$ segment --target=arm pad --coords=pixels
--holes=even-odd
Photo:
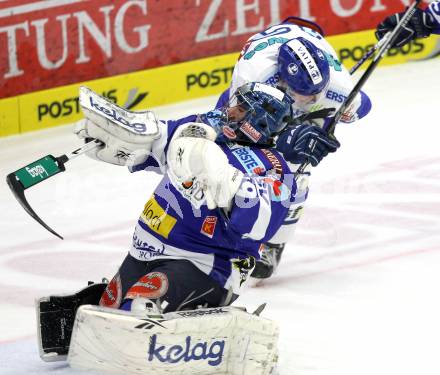
[[[243,177],[243,173],[229,164],[227,157],[221,148],[214,141],[216,134],[212,128],[204,124],[191,123],[181,129],[173,137],[170,143],[167,155],[168,173],[173,184],[180,190],[184,186],[195,182],[195,180],[200,181],[203,187],[207,205],[209,209],[214,209],[217,207],[229,208],[233,198],[239,187]],[[195,136],[186,136],[189,134],[195,134]]]

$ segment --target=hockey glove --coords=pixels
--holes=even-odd
[[[97,139],[103,142],[104,146],[89,151],[87,155],[98,160],[117,165],[122,165],[131,166],[144,162],[150,153],[153,141],[159,137],[159,130],[157,120],[152,111],[136,112],[128,111],[116,105],[110,101],[98,95],[88,88],[81,87],[80,92],[80,102],[85,118],[75,125],[74,132],[78,137],[86,140]]]
[[[410,19],[406,26],[401,29],[392,47],[401,47],[416,38],[425,38],[430,35],[434,26],[434,21],[431,15],[418,8],[416,8],[415,12]],[[386,33],[393,31],[396,26],[405,12],[401,12],[389,16],[382,21],[377,27],[375,34],[378,40],[382,39]]]
[[[301,164],[308,161],[314,167],[318,165],[324,157],[330,153],[334,152],[341,146],[334,136],[328,134],[322,129],[316,126],[308,125],[299,125],[294,128],[281,133],[276,144],[276,149],[281,152],[286,160],[294,164]]]
[[[214,130],[205,125],[208,130],[213,132],[213,137],[203,138],[205,137],[183,136],[173,137],[169,145],[167,154],[168,174],[174,185],[185,196],[185,190],[191,189],[193,185],[201,184],[208,208],[213,209],[219,207],[228,209],[241,183],[243,177],[243,173],[229,164],[227,157],[221,148],[212,140],[216,135]]]

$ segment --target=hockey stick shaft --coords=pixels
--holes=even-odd
[[[373,59],[348,96],[336,113],[330,122],[327,128],[327,132],[331,135],[333,135],[335,130],[336,125],[339,121],[343,114],[352,103],[355,98],[359,93],[366,82],[379,63],[393,44],[403,27],[405,27],[414,13],[421,0],[415,0],[402,17],[394,29],[384,43],[378,48],[378,52]],[[306,160],[298,169],[296,174],[302,174],[310,163]],[[314,148],[314,145],[310,146]]]
[[[104,144],[100,140],[94,139],[93,139],[93,140],[86,143],[84,145],[77,149],[67,154],[60,157],[59,158],[63,157],[63,156],[68,159],[64,162],[64,163],[83,154],[92,150]]]
[[[19,181],[23,188],[25,190],[41,182],[46,180],[59,173],[65,171],[64,164],[70,160],[99,146],[103,143],[97,140],[89,142],[69,153],[55,158],[53,155],[47,155],[27,165],[8,175],[9,176],[14,175],[18,182]]]
[[[337,123],[340,119],[345,111],[349,107],[377,66],[382,59],[391,47],[401,31],[406,25],[414,13],[421,0],[416,0],[407,10],[387,39],[379,48],[377,53],[374,57],[372,61],[358,81],[350,93],[345,101],[338,110],[329,125],[328,130],[329,134],[333,134]]]
[[[349,70],[350,75],[354,74],[359,68],[361,66],[373,55],[375,51],[379,49],[387,40],[391,34],[391,32],[386,33],[382,39],[381,39],[363,55],[359,61]]]

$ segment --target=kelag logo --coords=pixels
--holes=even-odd
[[[148,361],[158,360],[163,363],[178,363],[182,361],[186,362],[202,360],[207,360],[207,363],[211,366],[217,366],[222,363],[225,341],[221,340],[212,342],[208,348],[208,342],[197,342],[192,345],[192,337],[187,335],[184,346],[179,345],[175,345],[168,347],[157,343],[157,335],[152,335],[150,338],[150,342],[148,352]]]
[[[111,121],[118,124],[122,127],[127,128],[131,131],[134,131],[138,133],[147,133],[147,127],[145,123],[137,122],[129,122],[124,116],[120,114],[121,108],[114,109],[116,108],[112,106],[107,106],[107,103],[100,102],[102,104],[100,105],[94,101],[92,95],[90,95],[89,100],[92,111],[96,112],[100,112],[102,117],[105,117]],[[94,98],[97,99],[97,97]]]
[[[192,86],[197,86],[203,88],[214,86],[221,84],[228,84],[232,78],[233,66],[231,67],[221,68],[210,71],[204,71],[200,73],[196,74],[190,74],[186,76],[186,90],[189,92]]]
[[[363,57],[365,53],[373,47],[373,44],[369,44],[364,46],[356,46],[352,48],[343,48],[339,50],[339,59],[342,64],[345,60],[350,59],[355,61],[359,61]],[[391,57],[399,55],[406,55],[410,54],[419,53],[425,49],[425,45],[419,41],[415,40],[402,47],[398,48],[390,48],[387,54],[388,57]]]
[[[55,100],[49,103],[42,103],[38,105],[37,111],[38,123],[47,118],[56,119],[62,117],[66,117],[72,114],[76,114],[80,113],[79,97],[75,96],[61,100]],[[125,102],[118,97],[117,93],[117,89],[111,89],[100,94],[124,108],[129,110],[136,106],[140,103],[148,96],[149,92],[142,92],[138,93],[138,88],[131,88],[125,101]]]

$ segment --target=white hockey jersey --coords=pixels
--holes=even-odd
[[[288,23],[280,23],[252,36],[246,43],[234,68],[230,90],[231,97],[237,88],[247,82],[262,82],[276,86],[280,80],[277,61],[279,49],[281,45],[294,38],[302,37],[312,42],[325,53],[330,66],[330,80],[328,86],[319,96],[318,100],[306,108],[300,108],[293,103],[294,116],[300,115],[306,111],[311,112],[326,108],[334,108],[338,110],[354,86],[350,75],[346,68],[338,61],[336,52],[323,36],[316,31],[309,28]],[[341,118],[340,122],[352,122],[365,116],[371,110],[371,103],[367,95],[361,92]]]

